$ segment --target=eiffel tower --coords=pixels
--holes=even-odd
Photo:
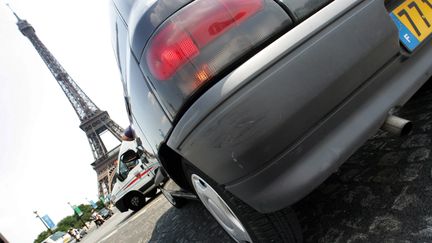
[[[119,145],[109,152],[102,140],[100,135],[107,131],[111,132],[120,142],[123,131],[125,130],[111,119],[107,112],[99,109],[93,102],[81,89],[74,81],[52,54],[40,40],[36,34],[34,29],[27,21],[20,18],[7,4],[17,19],[17,25],[22,34],[28,38],[64,92],[79,118],[81,123],[79,127],[86,133],[95,161],[91,165],[97,174],[99,197],[107,193],[111,193],[116,161],[119,151]]]

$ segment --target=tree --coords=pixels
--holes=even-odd
[[[96,203],[97,207],[98,210],[104,208],[105,206],[105,204],[100,200],[99,199]]]
[[[66,232],[71,228],[79,228],[83,227],[81,226],[79,221],[75,215],[71,215],[62,219],[57,225],[57,231],[61,231]]]
[[[79,207],[83,213],[84,214],[80,217],[82,218],[84,222],[91,221],[91,217],[93,208],[92,207],[91,205],[86,205],[83,204],[79,205]]]
[[[46,239],[49,235],[50,237],[50,234],[48,230],[44,230],[46,231],[41,232],[38,236],[34,241],[34,243],[39,243]]]
[[[92,209],[91,205],[88,205],[82,204],[78,206],[82,212],[81,220],[76,213],[72,215],[67,216],[58,222],[57,226],[53,233],[60,231],[66,232],[71,228],[80,228],[84,227],[83,221],[84,222],[86,222],[91,220]],[[45,231],[41,232],[35,240],[34,243],[40,243],[50,235],[49,231]]]

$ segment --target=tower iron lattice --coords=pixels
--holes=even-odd
[[[108,131],[116,138],[120,141],[124,129],[112,120],[107,112],[99,109],[95,104],[75,82],[62,66],[37,36],[33,27],[27,21],[22,19],[11,9],[17,20],[17,25],[22,34],[28,38],[58,83],[73,107],[81,122],[79,127],[86,133],[95,161],[91,164],[96,172],[98,181],[99,195],[105,195],[103,187],[107,189],[107,193],[111,192],[115,168],[115,163],[119,150],[119,146],[110,151],[108,151],[101,138],[101,134]],[[7,4],[9,8],[11,7]]]

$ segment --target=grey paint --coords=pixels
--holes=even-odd
[[[133,53],[135,57],[140,57],[144,47],[151,35],[161,23],[178,10],[193,0],[145,0],[141,1],[133,0],[112,0],[126,25],[130,26],[130,40]],[[333,0],[274,0],[280,2],[291,10],[288,11],[294,15],[296,22],[299,22],[309,15],[332,1]]]
[[[167,144],[173,148],[178,148],[185,138],[207,115],[210,112],[215,109],[228,98],[252,79],[256,75],[271,67],[275,62],[294,50],[300,45],[315,35],[321,30],[336,19],[340,17],[341,13],[345,12],[352,7],[362,1],[358,0],[351,0],[347,1],[341,0],[333,3],[325,8],[320,12],[305,21],[299,26],[291,30],[266,48],[236,70],[220,81],[209,90],[191,106],[182,118],[177,124]]]
[[[113,13],[112,20],[114,42],[116,51],[117,61],[121,72],[121,76],[125,93],[125,98],[129,103],[130,109],[134,111],[133,114],[129,114],[129,119],[137,134],[141,141],[144,148],[151,156],[148,158],[150,162],[157,162],[157,153],[159,146],[166,137],[172,127],[168,118],[161,108],[154,95],[146,84],[144,76],[140,70],[138,63],[130,49],[127,26],[116,13]]]
[[[131,60],[129,64],[127,83],[127,91],[131,108],[133,111],[133,125],[137,134],[143,141],[144,146],[147,151],[154,155],[149,159],[156,159],[156,155],[159,147],[169,132],[172,126],[168,118],[162,109],[156,98],[144,81],[146,79],[141,72],[137,62],[135,60]]]
[[[334,0],[276,0],[287,6],[296,21],[299,21],[305,18],[310,15],[310,14],[315,12],[323,6]]]
[[[192,61],[178,70],[175,75],[168,80],[161,81],[151,75],[147,61],[148,53],[150,49],[150,45],[146,46],[139,62],[143,73],[147,73],[155,94],[157,94],[160,102],[169,116],[175,118],[182,115],[183,110],[189,106],[188,102],[192,97],[202,93],[203,87],[190,93],[183,89],[186,80],[194,79],[193,74],[196,68],[206,63],[207,58],[221,60],[216,64],[221,73],[227,70],[232,70],[236,67],[239,60],[243,54],[257,52],[253,50],[257,48],[269,37],[284,31],[291,27],[293,23],[286,12],[277,4],[272,0],[262,0],[264,5],[263,10],[251,17],[238,28],[235,28],[216,39],[208,46],[200,50],[200,54],[196,61]],[[199,21],[200,16],[205,16],[208,10],[205,6],[206,2],[202,1],[194,1],[184,9],[180,10],[171,17],[169,21],[179,19],[179,15],[182,15],[182,10],[189,12],[186,8],[196,8],[201,10],[194,10],[194,22]],[[206,85],[218,82],[218,80],[208,81]],[[229,48],[237,51],[221,51],[226,48]],[[251,41],[255,38],[259,38],[262,40],[257,40]],[[165,25],[161,25],[161,29]]]
[[[170,16],[192,0],[148,0],[146,1],[137,1],[131,11],[128,22],[129,24],[130,42],[132,51],[138,59],[142,54],[145,45],[152,34],[162,22],[166,20]]]
[[[297,201],[305,196],[326,179],[332,173],[357,149],[372,135],[377,131],[386,118],[387,114],[393,107],[402,105],[432,76],[432,45],[426,45],[417,53],[407,60],[402,55],[396,58],[384,68],[380,72],[345,103],[321,125],[294,147],[286,151],[276,158],[263,170],[241,181],[225,187],[235,195],[244,200],[256,209],[262,212],[268,212],[280,209]]]
[[[142,1],[134,0],[112,0],[113,5],[124,23],[129,27],[129,40],[133,56],[140,57],[145,45],[152,34],[162,22],[166,20],[167,18],[192,0],[140,0]]]
[[[139,2],[136,0],[112,0],[112,1],[115,5],[116,6],[120,17],[121,15],[126,24],[129,19],[130,12],[136,2]]]
[[[399,47],[396,28],[389,18],[382,2],[378,1],[366,1],[316,35],[288,53],[266,70],[256,73],[252,71],[257,68],[243,70],[244,76],[249,82],[202,120],[177,148],[180,154],[220,184],[227,184],[267,166],[270,161],[287,149],[297,143],[353,92],[361,85],[378,69],[399,52]],[[249,61],[253,62],[261,56],[256,56]],[[220,90],[224,88],[218,85],[213,88]],[[376,26],[376,31],[371,30],[369,26]],[[286,51],[280,47],[280,52]]]

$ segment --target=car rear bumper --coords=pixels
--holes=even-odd
[[[361,88],[324,121],[300,141],[297,145],[286,150],[277,158],[270,162],[267,167],[252,175],[235,183],[225,186],[228,190],[261,212],[268,212],[277,210],[296,202],[305,196],[321,183],[331,174],[357,149],[372,135],[378,130],[383,123],[389,110],[393,107],[401,105],[414,94],[416,90],[430,78],[432,71],[432,46],[424,46],[423,50],[404,62],[401,61],[401,57],[394,59],[388,66],[384,68]]]
[[[391,108],[403,104],[432,74],[432,46],[424,45],[409,58],[402,56],[396,27],[388,15],[382,0],[351,1],[347,0],[334,2],[298,26],[253,57],[215,85],[196,101],[185,114],[174,129],[168,144],[190,162],[232,193],[259,211],[270,212],[290,205],[306,195],[330,175],[371,135],[380,127]]]

